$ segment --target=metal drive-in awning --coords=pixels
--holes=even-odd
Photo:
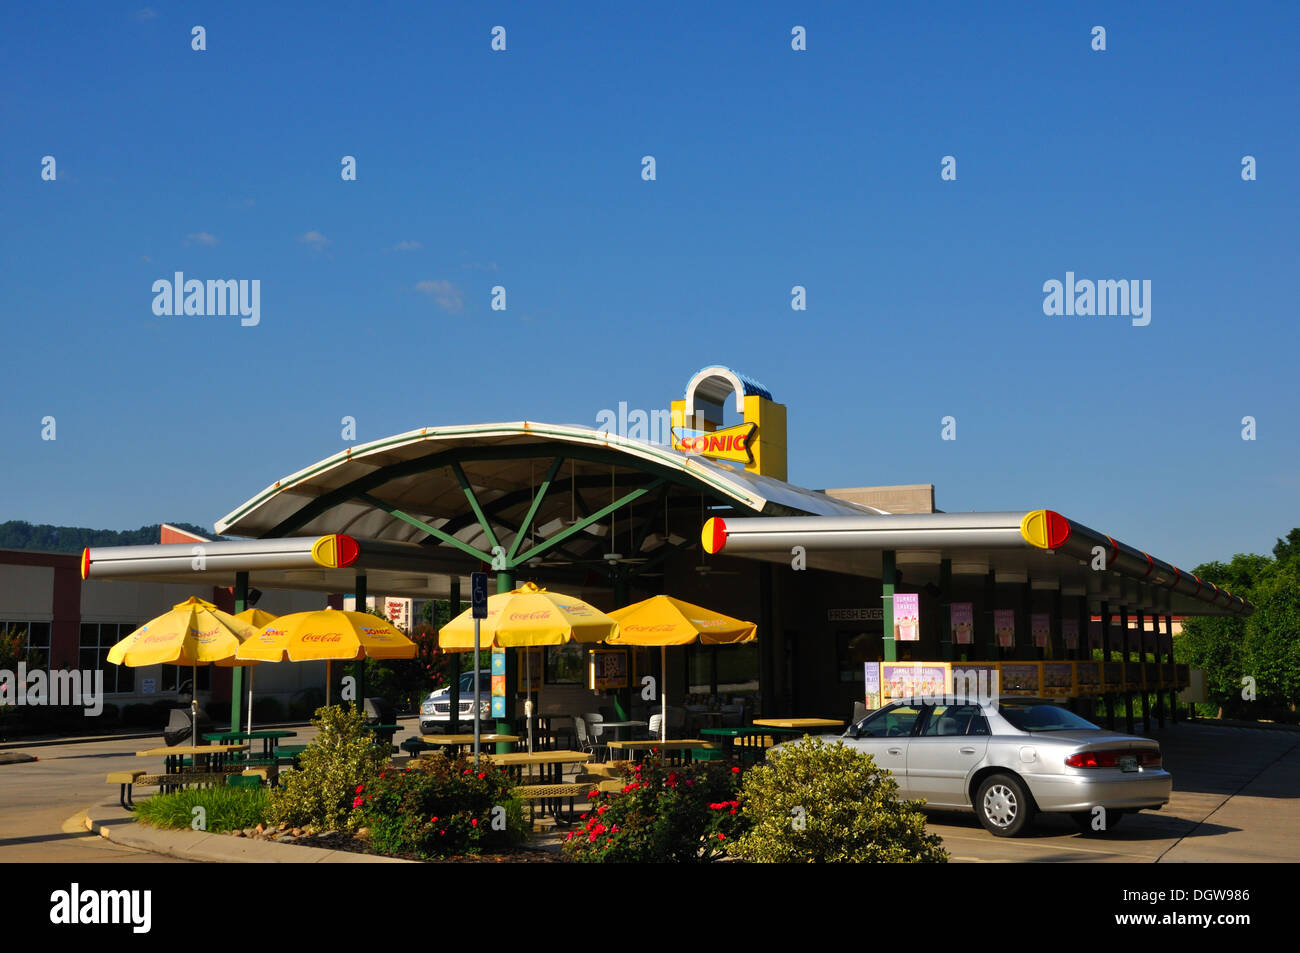
[[[358,575],[367,576],[369,590],[387,595],[431,598],[448,596],[451,576],[463,572],[465,566],[453,563],[446,554],[414,544],[355,538],[344,533],[319,536],[240,541],[225,541],[88,548],[82,554],[81,571],[83,579],[143,581],[229,587],[235,585],[237,572],[248,572],[259,588],[351,593]],[[461,578],[467,592],[468,577]]]
[[[907,579],[914,581],[935,581],[940,560],[949,559],[954,574],[992,572],[1058,584],[1062,590],[1103,600],[1183,615],[1250,615],[1252,604],[1194,575],[1051,510],[1013,512],[870,515],[852,517],[712,518],[702,528],[702,542],[706,551],[789,564],[797,547],[802,547],[809,567],[879,577],[882,551],[894,551]]]

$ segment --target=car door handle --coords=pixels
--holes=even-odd
[[[889,754],[896,755],[901,754],[901,748],[896,747],[892,747],[887,749]]]
[[[976,753],[976,749],[973,747],[967,746],[959,749],[960,753],[967,754],[972,754]]]

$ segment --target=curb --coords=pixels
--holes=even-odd
[[[149,827],[125,816],[114,817],[110,825],[104,820],[116,810],[120,816],[120,808],[96,805],[86,809],[85,825],[88,831],[119,845],[185,860],[213,863],[414,863],[406,860],[343,851],[234,837],[226,834],[205,833],[182,830],[165,830]]]

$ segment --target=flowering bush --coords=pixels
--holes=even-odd
[[[738,857],[758,862],[946,862],[947,855],[938,836],[926,834],[926,822],[917,802],[900,802],[896,797],[898,786],[889,772],[877,767],[870,756],[845,746],[842,742],[829,743],[805,736],[802,741],[787,745],[768,755],[768,762],[750,769],[744,779],[741,798],[748,828],[738,837],[733,849]]]
[[[469,758],[449,759],[437,756],[423,759],[406,768],[386,770],[371,784],[358,786],[353,803],[357,826],[368,826],[372,845],[380,852],[429,858],[478,853],[485,849],[508,846],[522,841],[528,832],[520,800],[512,796],[512,785],[504,770],[484,766],[476,773]]]
[[[744,824],[737,795],[740,784],[739,769],[713,763],[670,768],[654,757],[643,763],[623,770],[623,787],[619,792],[590,792],[591,810],[582,816],[579,829],[568,834],[563,846],[567,855],[574,860],[594,862],[707,862],[725,854]]]
[[[268,810],[268,819],[274,824],[285,823],[295,827],[310,825],[320,830],[336,830],[351,825],[356,786],[370,783],[390,760],[387,746],[376,744],[373,735],[364,730],[364,719],[351,704],[320,708],[311,723],[319,729],[318,739],[306,748],[299,759],[299,769],[282,775],[280,786],[272,790]]]

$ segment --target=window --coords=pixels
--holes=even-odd
[[[130,635],[138,626],[131,624],[105,623],[82,623],[80,629],[78,667],[84,671],[103,670],[104,694],[132,693],[135,689],[135,672],[131,667],[107,663],[107,652],[118,642]]]
[[[922,733],[924,737],[957,736],[972,734],[988,734],[987,725],[977,705],[937,705],[932,708],[930,717]],[[983,723],[983,731],[974,730],[976,718]]]
[[[887,707],[863,719],[855,728],[858,737],[903,737],[911,735],[915,724],[923,710],[920,706],[896,704]]]
[[[547,647],[545,660],[546,672],[545,683],[555,685],[566,684],[581,685],[585,675],[586,651],[583,645],[573,642],[564,645]]]
[[[0,633],[16,639],[16,650],[24,654],[29,669],[47,668],[50,655],[51,622],[0,621]]]

